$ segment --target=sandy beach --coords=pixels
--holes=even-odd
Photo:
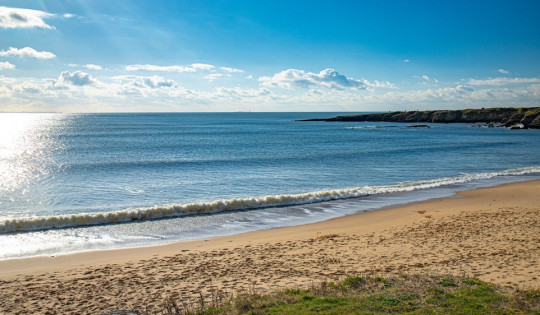
[[[215,290],[234,292],[255,288],[268,289],[295,286],[308,286],[315,282],[340,280],[347,275],[363,273],[396,274],[465,274],[506,286],[525,288],[540,287],[540,180],[461,192],[453,197],[379,210],[308,225],[255,232],[225,237],[142,248],[87,252],[68,255],[0,261],[0,314],[71,314],[92,314],[121,309],[151,309],[170,297],[208,296]]]

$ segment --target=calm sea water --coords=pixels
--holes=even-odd
[[[332,117],[340,113],[223,113],[139,114],[0,114],[0,259],[100,249],[148,245],[180,240],[195,239],[312,222],[400,203],[448,195],[459,189],[496,185],[500,183],[540,178],[540,130],[514,130],[478,127],[468,124],[431,124],[429,128],[408,128],[402,123],[349,123],[297,122],[296,119]]]

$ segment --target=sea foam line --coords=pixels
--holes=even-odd
[[[231,211],[246,210],[307,204],[343,199],[398,192],[404,192],[469,182],[475,180],[489,179],[498,176],[525,175],[529,174],[540,173],[540,167],[529,167],[527,168],[513,169],[500,172],[469,174],[464,174],[454,177],[448,177],[431,180],[408,182],[385,186],[371,186],[311,192],[299,194],[264,196],[265,197],[238,198],[208,202],[201,202],[185,204],[178,204],[100,213],[87,213],[41,217],[26,217],[0,220],[0,234],[41,230],[109,224],[130,222],[144,220],[167,218],[201,214],[207,214]]]

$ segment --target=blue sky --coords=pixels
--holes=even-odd
[[[540,1],[220,1],[122,1],[116,0],[0,1],[0,111],[116,112],[135,111],[370,111],[463,108],[505,106],[540,106]]]

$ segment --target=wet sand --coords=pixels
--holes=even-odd
[[[315,282],[339,280],[348,275],[363,273],[392,274],[464,274],[507,286],[525,288],[540,287],[540,181],[532,181],[461,192],[456,197],[440,199],[370,212],[307,225],[254,232],[227,237],[141,248],[90,252],[68,255],[0,261],[0,313],[15,314],[35,313],[64,314],[92,314],[121,309],[151,309],[170,297],[189,297],[208,296],[215,290],[234,292],[256,288],[267,289],[295,286],[308,286]]]

